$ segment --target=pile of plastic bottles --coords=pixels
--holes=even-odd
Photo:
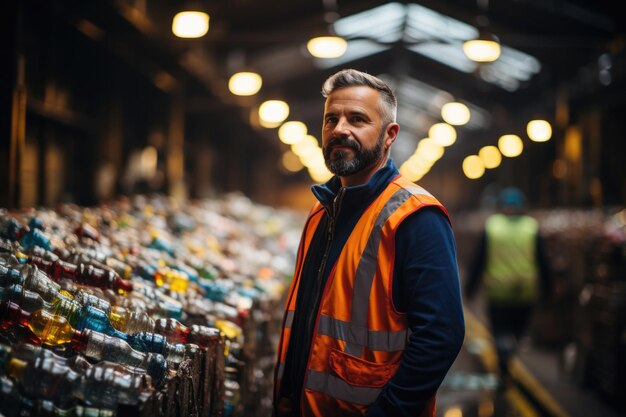
[[[218,199],[189,202],[183,206],[162,196],[139,196],[92,208],[64,204],[56,209],[33,209],[16,212],[0,210],[0,414],[7,416],[47,415],[52,416],[178,415],[235,416],[260,399],[269,385],[281,301],[291,277],[303,214],[259,205],[236,193]]]

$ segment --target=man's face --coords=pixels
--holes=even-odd
[[[387,148],[385,141],[387,134],[380,112],[380,93],[373,89],[363,86],[349,87],[339,89],[329,95],[326,101],[322,133],[323,153],[327,167],[333,173],[339,176],[346,177],[357,173],[381,161]]]

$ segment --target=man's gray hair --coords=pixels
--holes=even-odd
[[[380,108],[382,118],[385,125],[396,121],[397,105],[397,100],[395,94],[387,83],[376,77],[366,73],[353,69],[344,69],[329,77],[324,83],[321,91],[323,96],[327,98],[331,93],[339,89],[348,87],[365,86],[369,87],[380,92],[381,99]]]

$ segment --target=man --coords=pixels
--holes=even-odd
[[[394,93],[382,80],[365,73],[350,69],[337,72],[325,82],[322,93],[326,100],[323,122],[322,143],[326,166],[336,175],[325,184],[311,187],[319,202],[315,204],[304,227],[294,278],[289,293],[278,355],[274,400],[276,416],[394,416],[435,416],[435,394],[461,347],[464,336],[464,323],[454,239],[445,209],[430,193],[401,177],[388,153],[400,130],[395,118],[397,105]]]
[[[466,295],[470,300],[475,294],[481,282],[484,287],[490,324],[494,338],[498,361],[501,383],[506,385],[510,380],[509,369],[510,361],[516,350],[520,338],[524,335],[537,302],[551,293],[547,259],[545,255],[537,221],[525,212],[527,207],[525,195],[517,187],[507,187],[500,192],[497,199],[498,211],[488,217],[471,266],[466,287]]]

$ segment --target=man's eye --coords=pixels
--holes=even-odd
[[[336,121],[337,119],[333,117],[328,117],[330,118],[326,118],[325,123],[325,124],[329,124],[336,123]]]

